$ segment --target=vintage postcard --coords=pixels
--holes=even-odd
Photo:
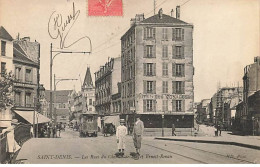
[[[52,0],[0,0],[0,35],[1,47],[0,60],[1,64],[0,87],[0,164],[6,164],[260,164],[260,69],[259,34],[260,5],[258,0]]]

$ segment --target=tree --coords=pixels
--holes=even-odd
[[[14,75],[13,77],[12,72],[9,72],[8,75],[5,71],[5,73],[2,73],[2,77],[0,79],[0,110],[2,109],[6,109],[8,107],[13,105],[12,93],[13,89],[12,91],[14,80]]]

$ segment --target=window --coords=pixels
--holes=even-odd
[[[146,27],[145,29],[144,27],[144,39],[150,39],[148,38],[152,39],[150,38],[155,38],[155,28],[150,27]]]
[[[28,107],[32,107],[32,104],[31,93],[26,93],[25,96],[25,106]]]
[[[89,99],[89,105],[92,105],[92,99]]]
[[[162,65],[162,75],[164,76],[168,76],[168,63],[165,63],[165,61]]]
[[[25,80],[27,82],[32,82],[32,73],[31,69],[26,69]]]
[[[163,101],[162,106],[162,111],[164,112],[168,111],[168,100],[163,100],[162,103]]]
[[[155,94],[156,92],[156,81],[144,81],[144,90],[143,88],[144,91],[142,92],[147,93],[151,93]]]
[[[153,45],[147,45],[145,48],[145,50],[144,57],[149,58],[155,58],[154,48]]]
[[[173,94],[185,94],[185,82],[183,81],[173,81],[172,83],[173,89],[172,87],[173,91]]]
[[[162,58],[168,58],[168,46],[166,45],[165,44],[162,48]]]
[[[178,28],[173,28],[172,31],[172,40],[175,41],[180,41],[184,40],[184,29]]]
[[[184,46],[173,46],[172,49],[173,59],[183,59],[184,57]]]
[[[181,77],[185,76],[185,72],[183,71],[185,71],[185,67],[184,64],[176,64],[176,76]]]
[[[6,56],[6,42],[5,41],[1,41],[1,56]]]
[[[6,63],[5,62],[1,62],[1,76],[3,77],[6,71]]]
[[[15,106],[21,106],[21,92],[15,92]]]
[[[92,107],[91,108],[90,106],[89,111],[92,111]]]
[[[143,104],[144,112],[155,112],[156,110],[156,101],[154,100],[149,100],[151,99],[147,100],[143,100]]]
[[[154,63],[144,63],[144,76],[155,76],[156,74],[156,64]]]
[[[185,110],[185,100],[173,100],[172,103],[172,110],[176,112],[184,112]]]
[[[15,78],[19,81],[21,81],[22,78],[21,73],[21,68],[19,67],[15,67]]]
[[[167,34],[167,28],[163,28],[162,31],[162,36],[163,34],[162,38],[163,40],[167,40],[168,39]]]
[[[162,84],[163,92],[161,93],[168,93],[168,81],[163,81]]]

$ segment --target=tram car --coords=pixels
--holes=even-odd
[[[80,117],[79,129],[79,133],[80,137],[88,137],[92,136],[93,137],[97,137],[98,129],[98,115],[96,114],[81,114]]]

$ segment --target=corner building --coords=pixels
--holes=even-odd
[[[171,128],[173,123],[178,128],[192,128],[194,125],[194,113],[193,109],[194,95],[193,77],[194,73],[193,60],[193,25],[187,23],[183,21],[179,20],[179,8],[175,18],[164,14],[161,8],[158,14],[145,19],[143,14],[136,15],[135,19],[131,19],[131,27],[121,38],[121,72],[122,82],[121,86],[122,90],[122,115],[125,115],[126,120],[130,125],[134,120],[134,113],[140,114],[146,128],[161,128],[164,121],[164,127]]]

